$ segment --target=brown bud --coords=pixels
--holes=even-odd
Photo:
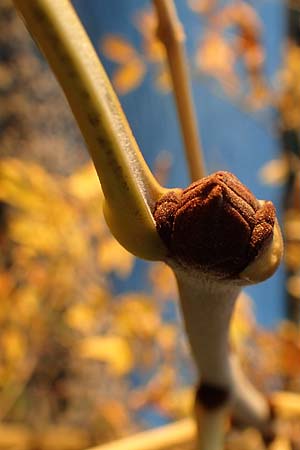
[[[156,204],[153,212],[158,232],[169,251],[169,256],[185,266],[192,266],[223,277],[231,277],[241,272],[248,264],[254,260],[264,247],[272,238],[275,219],[275,210],[272,202],[267,202],[262,206],[250,191],[232,173],[219,171],[190,185],[187,189],[175,192],[171,191],[162,197]]]

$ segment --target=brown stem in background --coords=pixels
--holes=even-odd
[[[131,437],[124,438],[110,443],[98,446],[87,450],[170,450],[180,448],[186,445],[190,445],[195,439],[195,425],[193,420],[186,418],[169,425],[138,433]]]
[[[195,110],[191,92],[191,89],[188,72],[188,64],[184,46],[185,36],[182,26],[177,16],[175,6],[172,0],[153,0],[156,10],[158,18],[158,26],[157,33],[166,50],[176,103],[184,142],[187,161],[190,174],[191,180],[195,181],[205,176],[205,167],[197,123]]]
[[[172,450],[175,446],[179,448],[189,446],[195,441],[196,435],[196,431],[194,421],[189,418],[185,418],[169,425],[146,431],[106,444],[91,448],[90,450]],[[299,394],[295,394],[286,392],[279,392],[271,394],[270,403],[277,417],[294,417],[300,415],[300,401]],[[219,426],[218,421],[222,417],[214,415],[214,420],[209,420],[208,426],[213,426],[212,432],[208,434],[214,437],[215,426]],[[208,419],[213,419],[208,413]],[[212,442],[213,446],[217,436]]]

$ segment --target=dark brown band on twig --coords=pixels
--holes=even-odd
[[[228,388],[217,386],[209,383],[201,383],[196,392],[196,396],[195,400],[197,405],[202,407],[207,410],[213,410],[217,409],[226,405],[230,398],[230,392]]]
[[[262,207],[250,191],[232,174],[228,172],[217,172],[190,185],[186,190],[170,192],[163,196],[156,204],[153,212],[158,232],[169,251],[170,257],[187,266],[195,266],[212,273],[227,277],[237,275],[256,257],[273,236],[273,229],[275,221],[275,210],[272,202],[266,202]]]

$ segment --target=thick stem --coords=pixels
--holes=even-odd
[[[223,450],[224,446],[224,437],[226,429],[228,423],[229,409],[227,405],[216,410],[210,411],[205,409],[198,405],[196,412],[196,420],[198,429],[197,438],[197,450]]]
[[[202,379],[211,384],[224,387],[230,386],[231,380],[231,373],[229,357],[228,338],[229,326],[235,301],[240,291],[240,287],[229,284],[225,285],[209,279],[202,275],[195,277],[179,269],[175,271],[180,295],[181,307],[184,319],[186,331],[188,336],[195,362]]]
[[[216,402],[217,406],[208,408],[200,404],[200,419],[202,423],[199,428],[203,428],[205,423],[219,424],[210,428],[215,435],[211,437],[208,431],[208,424],[205,428],[205,437],[201,436],[199,450],[211,449],[211,442],[215,442],[214,448],[218,449],[224,433],[226,420],[229,410],[227,406],[231,406],[232,414],[241,424],[259,427],[262,431],[267,430],[270,413],[269,406],[264,396],[256,390],[244,375],[235,356],[230,353],[228,336],[232,312],[237,298],[240,292],[240,287],[233,283],[214,280],[204,275],[186,271],[181,268],[174,268],[177,279],[183,316],[187,335],[191,346],[191,350],[201,378],[201,386],[209,386],[213,395],[214,387],[219,391],[228,393],[228,400],[220,403]]]
[[[230,399],[231,383],[231,375],[228,344],[228,330],[233,307],[239,291],[238,287],[229,285],[227,289],[206,278],[202,274],[197,278],[183,270],[175,270],[186,331],[197,368],[201,376],[201,385],[222,389]],[[197,450],[222,450],[226,423],[229,415],[228,400],[211,408],[201,402],[196,402],[196,416],[198,428],[198,435]],[[208,395],[213,394],[212,390]]]

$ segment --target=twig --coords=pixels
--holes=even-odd
[[[196,418],[198,427],[197,440],[197,450],[207,449],[210,450],[218,450],[223,449],[224,445],[224,436],[227,429],[229,414],[230,412],[227,404],[225,406],[212,411],[208,411],[204,408],[199,405],[197,409],[197,413]]]
[[[185,52],[184,44],[185,38],[183,29],[177,16],[175,6],[172,0],[153,0],[156,9],[158,20],[157,35],[164,45],[166,50],[172,81],[175,98],[185,147],[186,157],[190,174],[191,180],[195,181],[205,176],[205,167],[203,155],[197,123],[195,110],[191,92],[191,89],[188,72],[188,64]]]
[[[140,433],[134,435],[111,443],[105,444],[89,449],[90,450],[169,450],[176,446],[176,448],[181,446],[188,445],[194,442],[196,438],[196,429],[193,419],[187,418],[176,422],[172,424],[152,430]],[[284,418],[295,417],[300,417],[300,395],[295,393],[278,391],[271,394],[269,399],[271,404],[275,411],[276,416]],[[211,421],[207,424],[203,424],[203,426],[213,426],[212,432],[208,434],[212,437],[212,448],[214,448],[214,442],[219,437],[214,434],[216,429],[214,421],[219,418],[215,414]]]
[[[188,418],[160,428],[136,434],[134,436],[122,439],[111,443],[98,446],[88,450],[170,450],[176,446],[176,448],[182,446],[192,443],[195,439],[196,435],[196,430],[194,421]]]

